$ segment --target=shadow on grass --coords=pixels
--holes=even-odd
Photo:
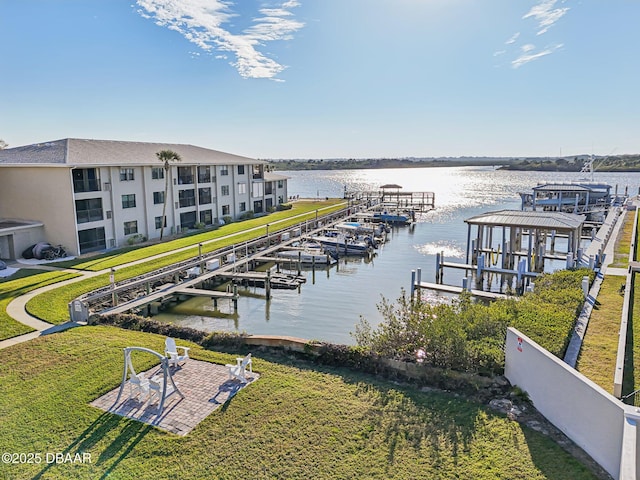
[[[105,436],[117,429],[122,429],[118,435],[102,452],[97,460],[91,462],[99,465],[114,459],[100,478],[107,478],[112,471],[131,451],[153,427],[136,421],[132,421],[110,413],[103,413],[73,442],[60,453],[67,455],[83,454],[95,447]],[[46,465],[38,474],[34,476],[34,480],[42,478],[57,463],[53,462]]]
[[[634,348],[634,303],[634,299],[636,287],[636,275],[633,275],[631,282],[630,303],[628,311],[629,315],[627,326],[625,348],[625,353],[623,373],[622,395],[628,395],[639,388],[635,381]],[[633,405],[635,404],[635,395],[623,400],[624,402]]]

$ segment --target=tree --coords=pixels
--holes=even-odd
[[[4,140],[0,139],[0,150],[4,149],[4,148],[8,147],[8,145]]]
[[[163,166],[165,174],[165,182],[164,201],[162,217],[161,224],[160,239],[162,240],[165,226],[166,222],[166,209],[168,192],[169,182],[169,177],[170,167],[172,162],[180,162],[181,158],[179,154],[171,150],[163,150],[156,153],[158,160],[163,163]]]

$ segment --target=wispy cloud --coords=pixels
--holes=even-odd
[[[558,0],[542,0],[531,8],[529,12],[522,17],[524,19],[533,18],[538,21],[538,27],[537,36],[546,33],[549,29],[552,26],[561,18],[566,14],[569,9],[568,7],[560,8],[554,8]]]
[[[512,68],[518,68],[532,61],[551,54],[555,51],[564,45],[560,44],[548,47],[540,51],[536,52],[536,47],[531,44],[526,44],[521,47],[521,53],[516,59],[511,62]]]
[[[553,44],[542,49],[537,49],[531,41],[534,38],[544,34],[564,16],[569,11],[569,7],[558,7],[557,4],[566,2],[564,0],[537,0],[533,6],[522,16],[522,20],[531,21],[535,22],[535,28],[524,29],[527,31],[514,33],[505,43],[508,51],[502,50],[494,53],[494,57],[498,52],[501,56],[505,52],[510,53],[517,58],[510,62],[513,68],[518,68],[530,62],[549,55],[560,49],[564,45],[559,43]]]
[[[230,52],[235,59],[230,62],[243,78],[273,78],[286,67],[259,51],[268,41],[283,40],[290,40],[294,32],[302,28],[304,24],[294,19],[291,10],[301,4],[296,0],[287,0],[276,5],[259,9],[255,17],[251,19],[252,26],[238,32],[232,32],[232,21],[241,16],[233,11],[234,2],[219,0],[137,0],[137,5],[142,8],[138,11],[143,17],[155,20],[157,25],[176,31],[206,52],[218,52],[217,58],[226,58],[225,52]]]

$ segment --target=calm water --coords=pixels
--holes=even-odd
[[[435,191],[436,210],[421,216],[413,227],[399,227],[394,229],[388,242],[377,251],[377,255],[369,262],[356,258],[342,259],[339,265],[326,270],[306,271],[307,281],[299,291],[273,290],[271,301],[264,300],[264,289],[249,288],[239,300],[237,313],[226,301],[220,301],[217,310],[209,299],[193,298],[156,318],[207,331],[220,330],[243,331],[252,334],[277,334],[349,344],[354,343],[351,334],[362,315],[374,326],[382,319],[376,307],[383,297],[393,300],[399,297],[402,288],[409,289],[412,269],[421,268],[423,281],[435,281],[435,254],[443,250],[447,259],[464,260],[467,230],[464,219],[488,211],[520,208],[519,191],[528,191],[539,182],[549,180],[577,181],[585,174],[546,172],[512,172],[483,167],[281,172],[289,177],[289,194],[304,197],[342,197],[345,190],[377,190],[380,185],[391,183],[402,185],[405,191]],[[621,193],[627,186],[630,194],[637,194],[640,183],[640,173],[624,173],[618,174],[596,173],[594,180],[618,186]],[[460,285],[463,273],[446,270],[445,283]]]

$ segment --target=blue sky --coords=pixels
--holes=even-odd
[[[70,137],[117,140],[186,143],[258,158],[533,156],[640,153],[640,40],[637,33],[640,2],[633,0],[404,0],[138,0],[0,0],[0,136],[10,147]]]

